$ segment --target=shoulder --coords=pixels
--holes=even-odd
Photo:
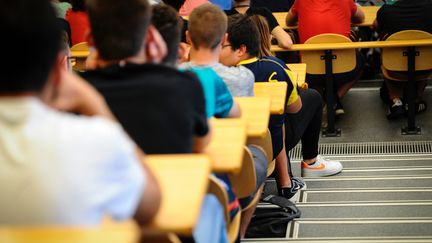
[[[288,69],[288,68],[285,63],[281,60],[275,57],[267,56],[262,58],[261,57],[260,62],[264,65],[270,67],[271,67],[277,70],[281,70]]]

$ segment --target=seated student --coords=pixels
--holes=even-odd
[[[166,49],[165,44],[153,26],[149,25],[150,17],[150,9],[139,0],[119,1],[113,0],[112,4],[108,4],[109,0],[99,3],[99,0],[93,0],[87,2],[95,48],[98,53],[96,62],[98,69],[84,73],[83,77],[94,85],[104,96],[113,113],[129,134],[145,152],[150,154],[163,153],[180,153],[201,152],[208,142],[210,134],[205,111],[203,91],[200,84],[191,73],[180,72],[176,69],[161,65],[148,63],[153,62],[158,63],[165,57]],[[125,13],[120,19],[120,8]],[[112,18],[114,14],[119,17]]]
[[[407,0],[398,0],[395,4],[382,6],[379,10],[374,25],[380,35],[381,39],[385,39],[390,35],[397,32],[405,30],[420,30],[432,33],[432,15],[430,14],[432,9],[432,1],[428,0],[411,1]],[[407,82],[392,81],[385,78],[385,88],[381,90],[381,95],[385,102],[389,104],[387,115],[388,119],[395,119],[405,114],[405,102],[406,93],[405,93]],[[427,105],[423,98],[424,90],[427,84],[427,77],[430,75],[431,71],[419,71],[417,74],[420,81],[416,82],[417,89],[416,106],[416,113],[425,112]],[[389,75],[398,78],[398,77],[406,78],[406,72],[389,72]]]
[[[234,0],[234,5],[232,9],[224,12],[228,15],[239,14],[256,15],[260,15],[267,19],[269,25],[269,29],[271,33],[277,40],[279,46],[288,49],[292,46],[293,42],[290,36],[278,23],[276,19],[270,11],[266,8],[250,6],[250,0]]]
[[[210,133],[206,113],[203,93],[200,83],[192,74],[179,71],[165,65],[150,64],[149,62],[160,63],[166,55],[166,46],[156,29],[150,23],[150,8],[147,0],[88,0],[87,5],[95,48],[98,53],[96,63],[97,69],[83,74],[104,96],[114,114],[130,135],[146,153],[155,154],[202,152],[209,141]],[[226,242],[227,236],[221,206],[213,195],[207,195],[204,200],[199,220],[193,233],[194,241],[199,242],[206,242],[210,240]]]
[[[217,73],[220,77],[217,82],[222,82],[219,87],[227,86],[230,92],[225,88],[227,96],[230,93],[235,96],[253,96],[253,91],[254,77],[251,71],[244,67],[228,67],[218,63],[220,52],[224,48],[223,44],[226,39],[227,17],[221,9],[214,5],[206,4],[195,9],[190,16],[189,28],[187,35],[192,45],[191,58],[189,63],[184,63],[181,67],[207,69]],[[257,150],[253,146],[249,147],[254,155],[254,160],[257,178],[257,184],[255,193],[260,191],[266,179],[267,161],[264,154]],[[251,208],[242,212],[242,219],[240,231],[240,236],[244,237],[248,225],[256,206],[249,207],[254,195],[249,196],[251,197],[241,199],[240,201],[242,208]],[[205,22],[205,26],[200,25]]]
[[[64,46],[66,51],[59,53],[61,33],[56,21],[54,11],[48,0],[39,1],[27,0],[3,1],[0,10],[0,23],[7,38],[1,38],[0,43],[11,48],[3,49],[0,95],[0,153],[0,225],[98,225],[106,214],[116,219],[128,219],[133,217],[141,224],[148,222],[156,213],[160,203],[160,192],[154,177],[137,155],[136,147],[117,123],[107,119],[110,113],[103,99],[94,89],[67,70],[67,42]],[[58,107],[94,117],[77,116],[54,110],[50,107]],[[28,36],[32,36],[32,45],[28,45]]]
[[[310,38],[319,34],[330,33],[339,34],[350,38],[351,28],[350,30],[351,23],[359,23],[363,22],[365,17],[363,11],[355,4],[353,0],[303,0],[301,1],[296,1],[286,16],[286,21],[287,25],[296,25],[298,20],[298,29],[301,45]],[[336,115],[344,114],[343,106],[340,100],[348,91],[360,77],[364,66],[364,59],[360,52],[357,52],[357,64],[354,70],[346,73],[342,73],[334,75],[335,99],[335,106],[333,107]],[[306,79],[310,87],[318,90],[322,95],[325,87],[325,75],[313,75],[307,74]]]
[[[260,42],[259,34],[256,26],[249,16],[236,15],[229,18],[228,31],[228,38],[225,44],[230,48],[224,48],[222,52],[220,61],[227,66],[238,65],[243,65],[251,70],[255,76],[257,82],[269,82],[286,81],[288,84],[288,99],[286,109],[286,114],[281,116],[273,116],[270,121],[270,129],[272,136],[274,154],[282,157],[276,160],[276,177],[279,190],[279,194],[287,198],[291,198],[303,185],[301,180],[292,178],[291,170],[287,168],[290,164],[285,152],[285,148],[287,152],[291,149],[301,140],[303,152],[302,171],[302,176],[327,176],[339,173],[342,169],[340,162],[326,160],[318,154],[318,146],[321,118],[321,97],[315,90],[308,90],[298,93],[286,71],[287,67],[279,59],[272,57],[268,57],[258,58]],[[283,136],[282,127],[285,123],[285,138]],[[285,146],[282,142],[285,140]]]
[[[71,4],[67,2],[63,2],[59,0],[51,0],[51,3],[55,10],[56,16],[59,18],[65,19],[65,16],[68,9],[72,8]]]

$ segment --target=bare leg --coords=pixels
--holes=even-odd
[[[259,198],[263,191],[264,187],[264,185],[260,187],[260,188],[257,192],[256,196],[258,197],[258,200],[254,200],[244,211],[243,209],[241,213],[240,228],[240,238],[243,239],[245,235],[247,228],[255,211],[257,205],[259,201]]]

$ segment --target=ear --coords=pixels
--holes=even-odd
[[[225,33],[222,39],[221,44],[222,46],[225,45],[228,40],[228,33]]]
[[[247,47],[243,44],[242,43],[238,49],[237,48],[237,53],[238,57],[245,57],[247,54]]]
[[[146,61],[149,62],[156,63],[160,63],[165,56],[167,55],[167,47],[165,42],[158,31],[157,30],[153,25],[149,25],[147,32],[145,43],[145,47]]]
[[[63,76],[63,72],[67,72],[67,70],[64,63],[65,56],[63,53],[59,53],[57,56],[56,60],[53,65],[48,79],[43,90],[42,89],[41,99],[46,103],[50,103],[55,97],[57,93],[57,90],[61,82],[62,76]]]
[[[190,46],[187,44],[183,42],[180,42],[178,50],[178,58],[177,62],[180,63],[187,62],[189,59]]]
[[[185,33],[186,39],[187,44],[191,45],[192,41],[191,42],[190,34],[188,30],[187,29]]]

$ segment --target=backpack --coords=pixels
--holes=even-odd
[[[279,207],[277,208],[257,208],[253,217],[250,223],[246,233],[246,238],[271,238],[275,237],[280,238],[286,236],[287,227],[289,222],[295,218],[299,218],[301,214],[300,210],[296,207],[294,203],[283,197],[274,195],[265,195],[260,199],[263,201]]]

